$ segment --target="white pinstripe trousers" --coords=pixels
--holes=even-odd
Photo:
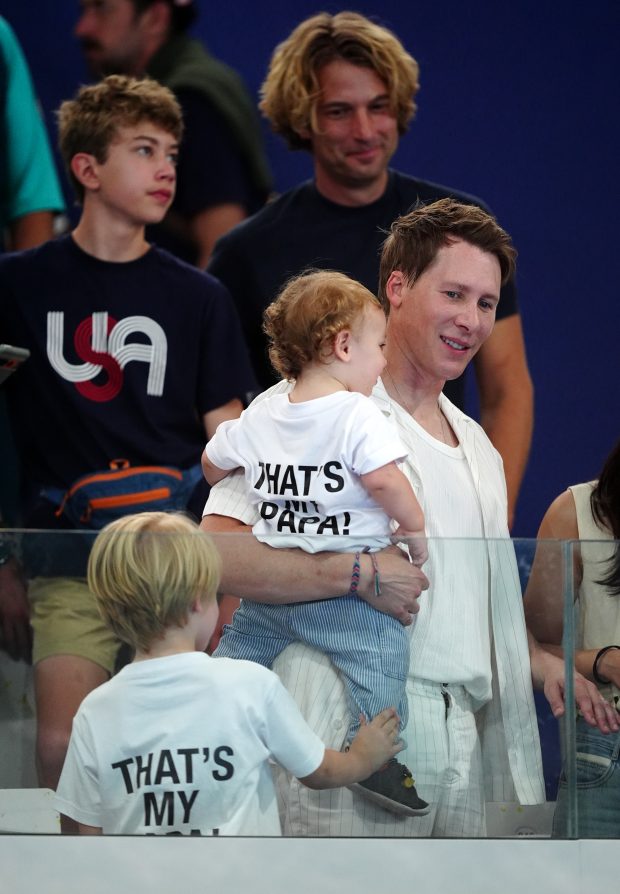
[[[359,795],[346,789],[311,791],[279,769],[275,770],[284,835],[319,837],[478,837],[486,835],[481,752],[471,700],[462,686],[448,686],[444,693],[440,684],[409,679],[407,685],[410,719],[405,735],[407,747],[398,758],[412,769],[419,795],[430,803],[431,811],[427,816],[411,818],[398,816],[382,809]],[[330,667],[327,659],[312,650],[297,646],[288,650],[278,661],[276,669],[312,727],[330,747],[341,748],[349,720],[343,713],[344,685]]]

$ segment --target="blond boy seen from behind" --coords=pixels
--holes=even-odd
[[[351,784],[379,768],[402,748],[398,740],[399,719],[394,709],[386,710],[362,728],[346,754],[327,749],[309,727],[275,674],[248,662],[212,658],[204,652],[218,618],[216,594],[220,576],[220,559],[210,539],[185,515],[153,512],[127,516],[105,527],[97,538],[89,560],[88,580],[104,619],[116,635],[135,649],[134,661],[84,699],[74,721],[72,735],[55,802],[59,811],[77,821],[81,834],[279,835],[280,828],[269,760],[278,761],[310,788],[327,788]]]

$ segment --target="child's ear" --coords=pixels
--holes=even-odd
[[[202,613],[205,609],[205,603],[202,598],[200,594],[197,594],[192,601],[190,609],[190,613]]]
[[[86,190],[94,191],[98,190],[100,183],[98,175],[98,168],[99,164],[94,156],[88,153],[77,153],[71,160],[70,167],[73,174],[76,178]]]
[[[350,358],[350,348],[351,332],[348,330],[341,330],[335,337],[333,351],[336,358],[347,363]]]

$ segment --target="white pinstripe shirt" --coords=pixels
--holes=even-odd
[[[545,801],[544,781],[520,584],[514,552],[507,525],[506,488],[501,458],[480,426],[440,395],[440,406],[457,437],[469,468],[480,506],[483,536],[487,539],[489,612],[492,639],[493,697],[478,715],[481,742],[485,759],[485,780],[488,800],[510,800],[516,796],[523,805]],[[279,657],[274,667],[303,710],[304,715],[329,747],[340,748],[348,725],[342,687],[336,672],[326,665],[325,656],[314,655],[307,647],[294,644]],[[204,512],[234,517],[249,525],[255,522],[255,513],[246,497],[243,475],[226,478],[212,490]],[[371,395],[386,416],[393,419],[407,447],[408,417],[399,411],[396,418],[391,401],[380,381]],[[411,482],[428,518],[433,509],[425,505],[423,477],[414,457],[410,455],[402,468]],[[283,391],[289,386],[282,381],[272,390]]]

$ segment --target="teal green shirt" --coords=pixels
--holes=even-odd
[[[25,58],[13,31],[4,18],[0,17],[0,228],[11,221],[33,212],[45,210],[62,211],[65,206],[47,134]]]

